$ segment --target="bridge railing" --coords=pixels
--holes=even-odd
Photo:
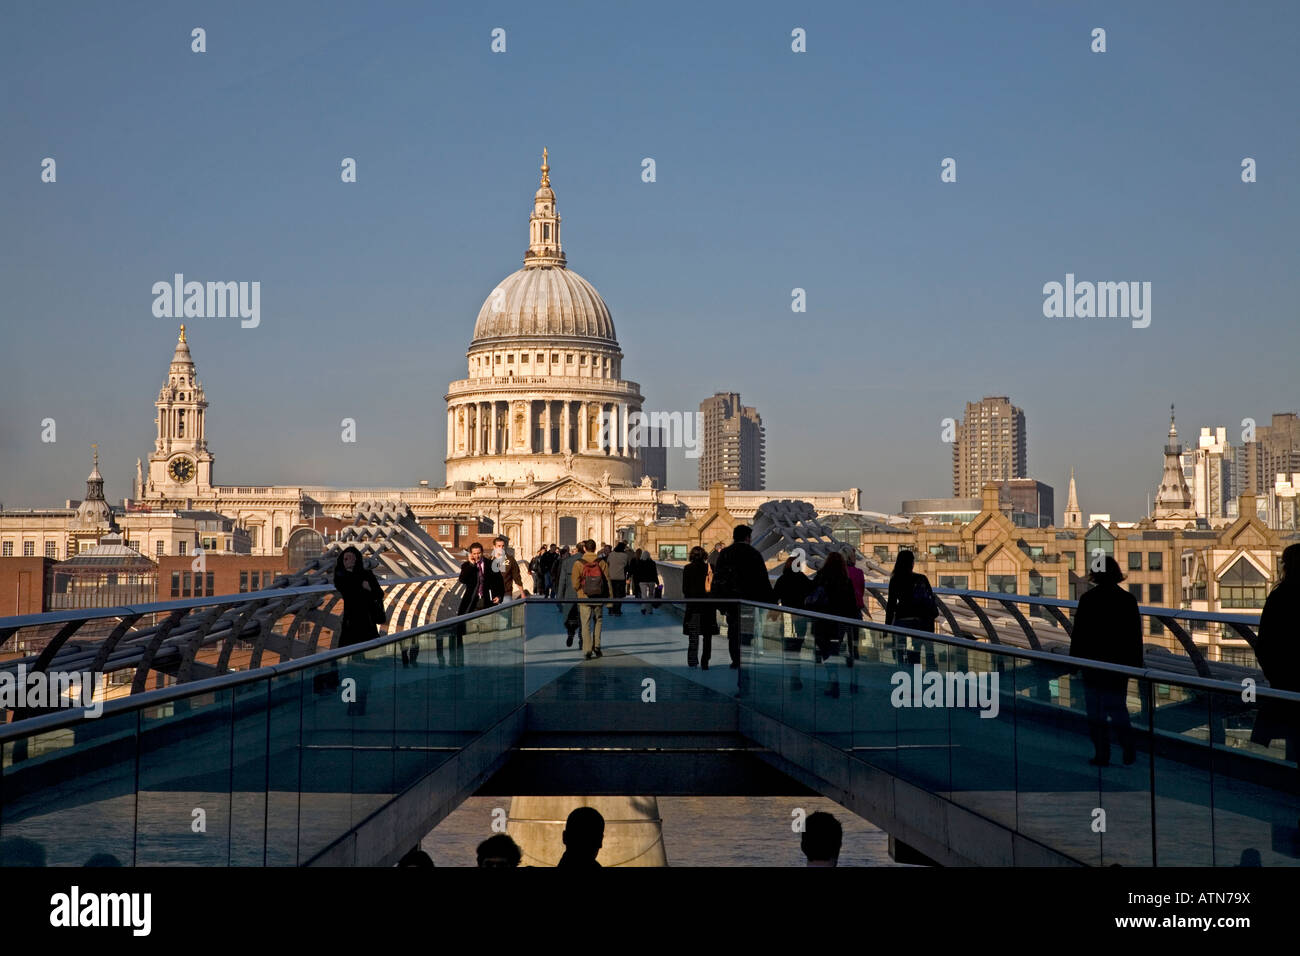
[[[714,638],[714,666],[726,666],[726,633],[735,626],[741,656],[737,698],[778,723],[831,744],[851,760],[870,765],[999,823],[1080,862],[1098,865],[1295,865],[1300,863],[1300,771],[1300,695],[1249,684],[1078,660],[1058,653],[748,602],[677,600],[679,615],[700,604],[740,608],[734,615],[718,614],[720,635]],[[853,770],[839,767],[839,779],[848,780]],[[674,635],[684,658],[687,639]],[[1101,753],[1106,767],[1089,763]]]
[[[258,668],[269,653],[277,662],[309,656],[328,646],[340,627],[341,597],[330,583],[275,587],[246,593],[177,599],[136,605],[79,609],[0,619],[0,673],[9,673],[14,679],[31,674],[75,674],[99,684],[103,694],[112,697],[215,676],[232,671]],[[380,580],[391,630],[422,623],[429,617],[448,617],[448,596],[456,575],[440,575]],[[50,700],[18,707],[5,700],[10,719],[23,719],[60,704]]]
[[[66,709],[0,726],[0,865],[156,865],[287,865],[306,864],[520,706],[523,701],[523,604],[512,603],[281,663],[111,699],[96,708]]]
[[[1199,611],[1139,604],[1148,666],[1175,673],[1234,681],[1247,678],[1262,680],[1255,653],[1259,617],[1249,615]],[[1031,649],[1063,652],[1069,646],[1077,600],[951,588],[933,587],[940,616],[939,629],[953,635]],[[867,581],[864,588],[870,615],[877,620],[883,619],[888,593],[888,581]],[[665,597],[681,597],[681,563],[659,562]],[[1195,633],[1213,627],[1217,632],[1233,634],[1246,645],[1226,648],[1196,641]],[[779,567],[769,575],[774,582],[779,573]]]

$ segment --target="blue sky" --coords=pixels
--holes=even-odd
[[[246,330],[234,319],[193,319],[190,340],[209,402],[209,439],[219,483],[409,484],[443,479],[446,382],[465,375],[465,352],[480,303],[521,261],[542,145],[548,146],[569,264],[599,288],[613,311],[628,377],[640,383],[649,409],[690,410],[715,390],[735,390],[765,418],[769,489],[863,488],[864,507],[893,511],[902,498],[951,494],[951,457],[940,424],[985,394],[1009,395],[1027,414],[1030,474],[1057,487],[1059,513],[1073,464],[1084,510],[1138,518],[1158,484],[1169,403],[1177,402],[1181,433],[1297,409],[1299,136],[1295,63],[1300,6],[1293,3],[449,4],[124,4],[7,4],[0,14],[0,284],[0,501],[10,507],[49,505],[83,494],[89,442],[99,441],[109,498],[126,496],[135,461],[152,450],[154,401],[175,341],[175,322],[153,317],[151,285],[182,271],[189,279],[261,281],[262,325]],[[1070,272],[1080,280],[1152,282],[1152,322],[1044,318],[1042,286]],[[694,488],[694,464],[677,455],[670,483]],[[339,182],[342,157],[357,158],[358,183]],[[357,419],[357,444],[339,442],[341,418]],[[957,183],[939,182],[942,158],[957,159]],[[192,27],[207,29],[207,53],[190,52]],[[57,159],[58,183],[39,181],[45,156]],[[1107,53],[1090,52],[1092,28],[1107,29]],[[1259,182],[1242,184],[1240,162],[1256,159]],[[807,30],[807,53],[790,51],[792,28]],[[792,288],[806,289],[807,313],[791,313]],[[39,441],[45,417],[58,421],[58,442]],[[490,52],[492,28],[506,29],[506,53]],[[656,159],[657,183],[641,182],[642,158]]]

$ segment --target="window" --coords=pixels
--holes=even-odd
[[[241,570],[239,573],[239,593],[248,593],[248,570]]]
[[[1148,555],[1148,566],[1149,570],[1156,571],[1163,569],[1163,552],[1150,552]]]
[[[44,547],[44,553],[46,558],[57,558],[57,542],[47,541]]]
[[[458,530],[460,535],[469,535],[469,525],[465,524],[460,525]]]
[[[559,353],[551,353],[551,363],[559,363]]]
[[[274,548],[280,548],[283,546],[283,528],[277,526],[274,530]]]
[[[183,572],[182,577],[182,595],[180,596],[187,598],[191,596],[191,572]]]
[[[1052,598],[1056,598],[1058,593],[1057,578],[1053,576],[1043,576],[1034,572],[1030,572],[1029,579],[1029,596]]]
[[[214,537],[207,537],[202,539],[202,548],[206,551],[213,551],[217,550],[217,539]]]
[[[521,356],[521,364],[525,364],[529,363],[530,357],[529,353],[523,353]]]
[[[988,591],[1009,594],[1015,594],[1017,587],[1016,575],[1012,574],[1008,575],[988,575]]]
[[[968,589],[968,576],[964,575],[939,575],[938,578],[939,587],[963,590]]]
[[[1128,570],[1142,570],[1142,552],[1130,551],[1127,556],[1128,560]]]
[[[1143,585],[1140,583],[1134,583],[1130,582],[1128,585],[1128,589],[1135,597],[1139,604],[1144,603],[1143,594]]]
[[[1149,602],[1153,605],[1162,605],[1164,599],[1162,583],[1153,583],[1149,585]]]
[[[1100,549],[1106,556],[1114,557],[1114,538],[1103,526],[1099,524],[1092,527],[1085,537],[1086,551],[1085,560],[1090,566],[1093,552]]]
[[[6,540],[0,546],[0,556],[9,557],[13,556],[13,542]]]
[[[175,598],[180,596],[180,588],[181,574],[178,570],[171,572],[171,579],[170,596]]]
[[[1228,570],[1220,580],[1220,605],[1226,608],[1262,608],[1265,599],[1266,583],[1264,576],[1248,561],[1243,556]]]
[[[572,364],[574,360],[574,357],[572,353],[568,353],[566,356],[566,364]]]
[[[507,354],[507,364],[514,364],[514,354]]]
[[[587,356],[584,354],[580,356],[580,365],[587,365]]]
[[[35,555],[35,541],[24,541],[23,546],[23,557],[31,557]]]
[[[1077,558],[1076,553],[1071,551],[1064,554],[1066,565],[1068,570],[1076,570],[1076,562]]]
[[[161,540],[156,542],[156,556],[160,557],[164,556],[165,552],[165,542]]]

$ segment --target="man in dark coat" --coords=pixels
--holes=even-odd
[[[721,598],[733,598],[773,604],[774,595],[766,566],[760,553],[750,545],[751,527],[739,524],[733,531],[733,544],[720,552],[714,574],[711,596]],[[739,669],[741,658],[740,649],[742,626],[748,628],[745,637],[752,637],[752,609],[742,609],[737,603],[722,604],[728,627],[728,645],[732,669]]]
[[[458,606],[457,615],[463,615],[500,603],[506,594],[503,576],[492,568],[492,561],[484,555],[483,546],[476,542],[470,546],[468,560],[462,564],[458,581],[464,590]],[[465,622],[461,622],[456,628],[451,640],[452,666],[463,666],[463,637],[465,633]],[[441,638],[438,642],[439,659],[441,660]]]
[[[1272,689],[1300,692],[1300,544],[1292,544],[1281,555],[1282,578],[1267,598],[1261,614],[1255,649],[1259,666]],[[1280,737],[1286,740],[1286,759],[1295,761],[1297,748],[1300,744],[1300,716],[1295,705],[1283,702],[1261,699],[1251,740],[1266,747],[1274,739]]]
[[[1141,618],[1135,597],[1118,585],[1124,578],[1115,559],[1106,557],[1104,570],[1091,572],[1093,587],[1080,596],[1074,622],[1069,655],[1074,657],[1137,668],[1144,667]],[[1111,745],[1106,719],[1115,724],[1125,764],[1132,764],[1136,758],[1136,749],[1127,706],[1128,676],[1085,668],[1083,672],[1086,706],[1095,755],[1089,762],[1096,766],[1109,766]]]

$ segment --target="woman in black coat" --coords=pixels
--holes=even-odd
[[[697,655],[701,635],[704,640],[702,654],[697,658],[702,671],[709,668],[712,637],[719,633],[715,607],[711,604],[685,604],[683,633],[688,636],[688,667],[696,667]],[[712,571],[706,560],[707,555],[702,547],[697,546],[691,549],[687,566],[683,569],[682,584],[683,598],[705,598],[710,595],[706,586]]]
[[[373,572],[364,567],[361,554],[356,547],[350,546],[341,552],[336,562],[333,581],[336,589],[341,595],[344,603],[341,630],[336,646],[341,647],[361,643],[378,637],[378,625],[385,622],[382,590]]]
[[[786,561],[781,574],[773,586],[774,602],[795,611],[804,610],[806,600],[812,588],[812,582],[806,574],[794,567],[795,560],[792,556]],[[785,651],[790,652],[797,652],[802,649],[808,628],[808,619],[801,615],[792,615],[794,631],[796,636],[785,640]]]
[[[806,609],[839,617],[860,619],[854,589],[847,573],[842,555],[833,550],[826,558],[822,567],[813,578],[810,592],[806,602]],[[830,658],[839,651],[846,631],[853,626],[815,618],[812,625],[818,657],[826,663],[831,686],[825,691],[827,696],[838,697],[840,692],[837,673],[830,663]]]

